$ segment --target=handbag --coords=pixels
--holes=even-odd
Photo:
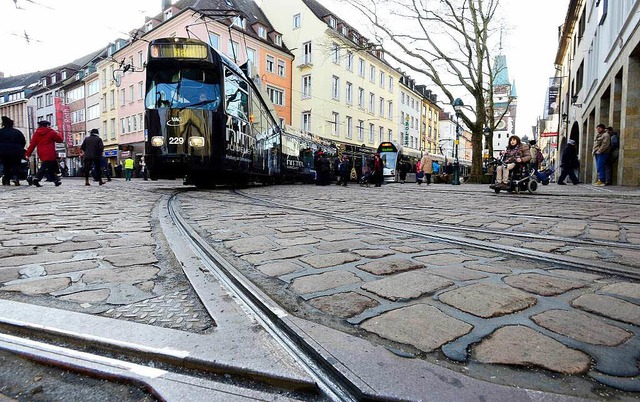
[[[357,173],[355,168],[354,166],[351,170],[350,175],[350,179],[352,180],[356,180],[357,178]]]

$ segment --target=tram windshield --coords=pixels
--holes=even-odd
[[[145,99],[145,106],[149,109],[171,108],[217,110],[221,104],[220,83],[219,75],[212,71],[198,68],[184,69],[177,69],[163,68],[155,73],[147,84],[148,90]]]
[[[396,169],[399,154],[398,149],[393,143],[381,143],[378,148],[378,153],[380,154],[380,158],[383,163],[383,166],[388,169]]]

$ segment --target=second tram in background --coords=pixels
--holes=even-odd
[[[228,58],[202,41],[189,38],[163,38],[150,41],[146,69],[145,125],[145,155],[150,178],[184,178],[186,184],[194,184],[200,188],[220,184],[246,184],[253,181],[278,182],[289,180],[311,181],[315,175],[313,163],[315,153],[321,150],[329,155],[336,154],[334,146],[283,132],[260,90],[241,68]]]

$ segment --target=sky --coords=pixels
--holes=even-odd
[[[90,53],[99,50],[118,37],[126,38],[129,31],[143,25],[145,16],[157,15],[160,11],[162,0],[0,0],[0,14],[3,18],[0,27],[0,40],[3,55],[0,59],[0,71],[9,76],[46,69],[65,64]],[[513,30],[503,38],[503,52],[506,56],[510,81],[515,82],[518,98],[517,135],[530,135],[531,128],[542,114],[549,79],[554,73],[553,65],[558,43],[558,27],[564,22],[569,0],[539,0],[533,1],[511,0],[501,0],[507,23]],[[324,5],[358,29],[366,36],[367,31],[348,15],[339,15],[344,8],[338,0],[318,0]]]

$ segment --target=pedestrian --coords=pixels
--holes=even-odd
[[[69,175],[69,170],[64,159],[61,159],[59,164],[61,175],[64,177],[68,177]]]
[[[140,166],[140,177],[142,177],[146,182],[148,179],[147,170],[146,165],[145,158],[146,157],[142,156],[139,164]]]
[[[54,182],[56,186],[62,185],[60,176],[59,165],[56,159],[56,154],[55,143],[63,143],[63,137],[57,132],[50,128],[51,122],[44,120],[38,122],[38,128],[34,133],[28,148],[25,152],[25,158],[29,159],[36,146],[41,165],[31,183],[37,187],[43,187],[40,183],[45,174],[49,174],[54,178]]]
[[[564,148],[561,155],[561,161],[560,165],[561,173],[556,184],[561,185],[567,185],[564,181],[568,175],[574,185],[579,184],[579,180],[574,171],[576,169],[579,167],[579,162],[576,148],[574,139],[569,139],[567,144]]]
[[[346,187],[348,182],[349,182],[351,173],[352,166],[349,157],[345,154],[342,161],[339,166],[339,170],[341,179],[341,184]]]
[[[542,161],[540,157],[542,154],[539,147],[537,146],[537,142],[535,139],[529,141],[530,152],[531,156],[530,164],[537,172],[538,170],[539,172]]]
[[[133,159],[129,156],[126,160],[125,158],[124,165],[125,181],[131,181],[132,175],[133,175],[134,163]]]
[[[430,185],[431,181],[431,176],[433,173],[433,161],[429,153],[425,153],[420,162],[421,166],[421,170],[422,170],[424,174],[424,178],[423,181],[426,181],[427,185]]]
[[[24,135],[18,130],[14,128],[14,121],[6,116],[1,116],[2,127],[0,130],[0,162],[3,166],[2,185],[10,185],[11,180],[16,186],[20,186],[19,179],[20,176],[19,169],[21,165],[21,160],[24,154],[24,150],[26,143]]]
[[[530,149],[528,145],[523,144],[517,135],[512,135],[509,139],[507,147],[503,153],[502,160],[506,165],[498,165],[496,168],[496,182],[489,187],[504,190],[509,189],[510,173],[514,168],[520,164],[528,163],[531,159]]]
[[[617,163],[619,155],[619,133],[611,127],[607,127],[607,131],[610,137],[610,148],[608,157],[607,161],[606,176],[606,185],[613,185],[613,177],[616,166],[617,168]]]
[[[85,138],[81,146],[81,154],[84,158],[84,164],[85,186],[90,186],[89,178],[91,174],[91,168],[93,167],[96,172],[96,178],[98,179],[99,185],[103,185],[106,183],[102,181],[102,156],[104,149],[104,145],[102,139],[99,135],[99,131],[95,128],[90,130],[90,135]]]
[[[594,185],[597,186],[602,186],[606,185],[606,171],[607,163],[610,147],[610,137],[604,124],[601,123],[596,126],[596,131],[592,154],[594,155],[595,159],[597,175],[597,179]]]
[[[112,178],[113,174],[112,166],[111,165],[107,160],[107,158],[103,156],[101,159],[101,167],[105,176],[107,180],[107,182],[110,182]]]
[[[373,174],[373,180],[375,184],[375,187],[381,187],[381,186],[383,182],[383,163],[378,152],[374,155],[373,164],[373,170],[372,168]]]
[[[116,164],[116,165],[114,169],[115,171],[115,177],[118,178],[122,178],[122,172],[123,168],[121,164],[120,163]]]
[[[421,167],[421,160],[418,160],[415,165],[416,179],[416,183],[419,185],[421,185],[423,180],[424,174]]]

